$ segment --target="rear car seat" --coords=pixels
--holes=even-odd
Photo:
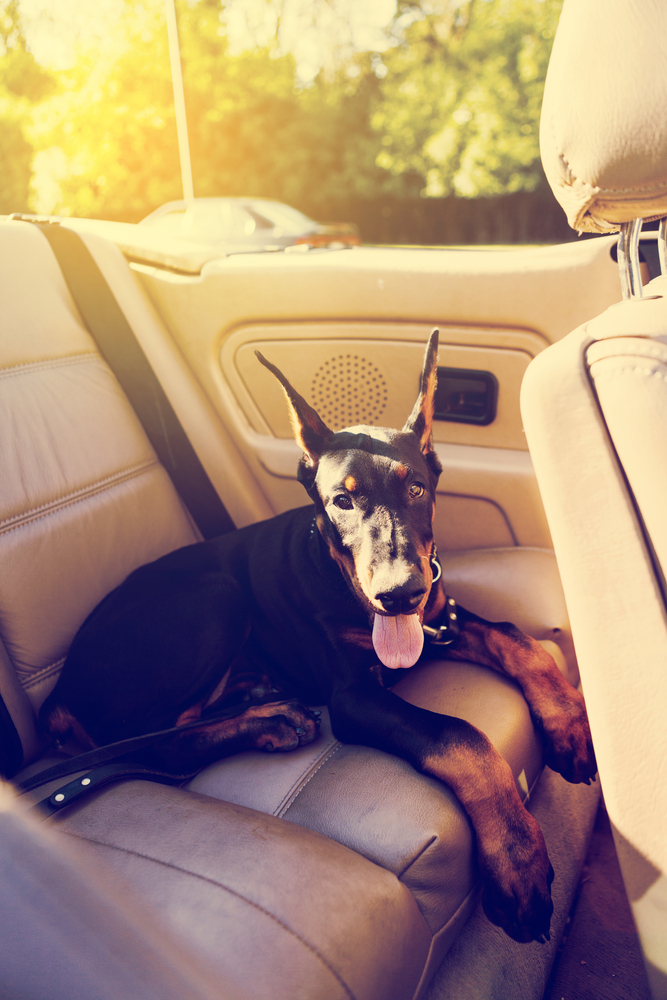
[[[0,854],[3,906],[13,923],[11,957],[0,962],[0,993],[49,998],[94,995],[77,986],[95,948],[106,956],[109,977],[98,995],[150,996],[135,984],[148,981],[157,996],[168,970],[195,995],[252,998],[356,998],[360,1000],[407,1000],[423,993],[454,941],[458,945],[445,964],[459,997],[483,995],[493,973],[491,962],[471,973],[468,957],[492,935],[498,968],[511,966],[518,947],[476,913],[463,935],[459,934],[477,900],[473,838],[466,816],[448,789],[395,758],[367,748],[341,745],[331,735],[325,711],[321,736],[310,746],[280,757],[249,753],[212,765],[181,789],[133,780],[96,792],[46,825],[27,815],[28,797],[2,799]],[[126,399],[82,323],[45,237],[29,222],[0,222],[0,278],[4,311],[0,348],[0,566],[0,692],[12,721],[4,727],[9,777],[20,778],[53,762],[36,725],[36,711],[55,682],[70,641],[89,611],[135,567],[199,537]],[[524,794],[538,781],[533,799],[558,871],[554,947],[572,898],[596,804],[597,789],[569,785],[542,769],[541,754],[523,698],[510,682],[473,664],[419,667],[395,689],[410,701],[466,718],[483,729],[506,757]],[[518,594],[508,617],[540,639],[558,639],[571,673],[575,670],[565,610],[551,555],[533,550],[504,550],[470,557],[454,554],[443,562],[451,593],[482,614],[506,604],[509,590]],[[88,234],[85,241],[114,288],[131,323],[143,308],[153,327],[170,339],[116,247]],[[145,931],[146,945],[117,963],[118,941]],[[236,471],[225,500],[234,512],[248,483]],[[106,989],[125,974],[125,992]],[[172,364],[174,379],[189,377]]]
[[[624,300],[579,327],[532,362],[525,376],[521,402],[528,441],[544,500],[576,637],[593,738],[619,862],[643,952],[653,998],[667,998],[667,782],[665,778],[667,694],[667,536],[665,512],[667,485],[667,116],[667,67],[664,50],[667,21],[666,4],[565,0],[544,94],[540,146],[546,175],[574,230],[604,233],[620,230],[618,257]],[[638,246],[643,222],[659,220],[658,249],[662,274],[642,288]]]

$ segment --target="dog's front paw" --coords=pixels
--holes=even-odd
[[[311,742],[316,738],[320,723],[320,713],[311,711],[296,700],[287,700],[251,707],[245,715],[253,746],[267,752],[288,751]]]
[[[590,783],[597,773],[597,765],[583,697],[576,689],[569,687],[562,697],[555,703],[550,711],[543,712],[536,720],[544,738],[544,763],[572,783]]]
[[[530,814],[524,813],[524,822],[517,824],[504,842],[491,852],[479,851],[480,868],[485,879],[482,900],[484,912],[490,921],[500,927],[514,940],[521,943],[534,941],[542,943],[550,939],[550,923],[553,910],[550,888],[554,875],[542,833],[537,823]]]

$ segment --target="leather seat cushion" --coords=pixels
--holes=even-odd
[[[110,935],[115,931],[114,897],[121,896],[126,907],[150,906],[154,919],[165,924],[167,942],[172,935],[220,977],[220,996],[258,1000],[313,1000],[385,1000],[389,997],[411,997],[417,987],[432,938],[410,892],[393,874],[320,835],[267,815],[177,788],[135,780],[95,792],[94,801],[70,808],[52,824],[64,837],[64,848],[74,857],[80,878],[90,872],[92,887],[100,877],[105,899],[111,882]],[[12,859],[6,845],[0,853],[4,897],[12,899],[11,886],[20,884],[18,914],[28,927],[17,926],[15,964],[23,964],[23,983],[32,947],[43,971],[44,948],[53,947],[53,936],[61,937],[65,957],[80,945],[76,942],[77,926],[89,906],[74,878],[51,861],[39,866],[15,845]],[[31,892],[24,892],[26,878],[38,883],[40,904],[30,912]],[[98,913],[93,915],[98,932],[105,938]],[[86,941],[88,927],[79,925],[79,939]],[[69,999],[69,995],[49,991],[49,996]],[[26,842],[32,835],[30,822],[25,827]],[[54,901],[44,908],[45,892]]]
[[[327,835],[394,873],[410,888],[432,933],[453,938],[461,925],[455,916],[477,885],[473,835],[467,816],[452,792],[440,782],[417,772],[403,760],[367,747],[339,743],[332,734],[325,708],[320,735],[314,743],[284,755],[266,755],[253,750],[210,765],[187,785],[191,790],[255,808]],[[393,689],[406,700],[434,711],[466,719],[482,729],[509,763],[524,797],[542,769],[542,750],[521,692],[511,681],[475,664],[433,661],[416,667]]]

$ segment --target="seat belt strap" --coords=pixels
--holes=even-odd
[[[83,240],[76,232],[57,223],[34,222],[42,231],[49,242],[74,300],[103,357],[117,378],[162,464],[204,538],[208,539],[235,530],[235,525],[203,467],[171,404],[111,289]]]
[[[191,729],[202,729],[216,722],[237,717],[252,707],[275,701],[275,694],[271,693],[248,701],[221,708],[192,722],[151,733],[143,734],[101,746],[66,759],[14,784],[19,794],[30,792],[48,783],[84,771],[88,772],[63,785],[58,787],[46,798],[28,807],[46,817],[50,816],[99,788],[110,783],[128,778],[136,778],[170,784],[182,783],[196,775],[205,765],[201,764],[190,770],[181,772],[164,770],[131,758],[140,751],[151,748],[160,742],[177,734],[181,735]]]

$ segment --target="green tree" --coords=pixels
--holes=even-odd
[[[342,68],[326,79],[322,73],[306,89],[296,82],[293,56],[277,54],[275,46],[252,50],[230,57],[215,6],[202,3],[182,13],[180,24],[187,103],[196,193],[202,195],[249,195],[278,197],[307,211],[329,199],[335,199],[351,192],[361,195],[376,190],[384,173],[375,163],[379,149],[378,138],[370,127],[370,112],[379,96],[378,81],[374,74],[360,73],[352,80]]]
[[[377,192],[384,180],[395,181],[376,164],[380,140],[370,126],[371,111],[379,97],[379,80],[372,72],[361,72],[352,80],[343,68],[325,81],[320,75],[309,88],[297,84],[293,56],[277,54],[275,44],[230,56],[218,2],[202,0],[193,5],[179,4],[179,28],[195,192],[196,196],[247,195],[276,197],[312,213],[345,195]],[[119,47],[102,60],[97,53],[82,53],[74,69],[60,74],[61,92],[43,103],[35,117],[34,135],[42,154],[59,152],[61,160],[60,194],[53,212],[136,221],[164,202],[182,197],[167,42],[161,3],[146,4],[141,20],[134,5],[118,29]]]
[[[103,52],[81,51],[72,69],[59,71],[60,92],[40,105],[34,113],[32,133],[38,155],[59,166],[58,192],[51,210],[58,214],[136,221],[157,205],[180,196],[178,153],[166,35],[160,3],[127,5],[124,19],[115,26],[113,39]]]
[[[56,85],[53,76],[38,65],[27,48],[21,26],[17,0],[0,1],[0,213],[23,212],[29,209],[33,151],[25,133],[32,106],[54,92]]]
[[[381,137],[380,167],[395,175],[411,172],[424,178],[424,194],[440,197],[452,193],[469,198],[533,190],[541,180],[538,139],[538,123],[545,75],[562,0],[448,0],[437,4],[401,4],[393,28],[396,45],[383,56],[387,71],[382,87],[382,98],[373,117],[373,127]]]
[[[8,214],[14,212],[25,212],[29,210],[32,149],[25,137],[20,124],[11,116],[1,116],[0,124],[0,214]]]
[[[360,52],[332,37],[330,53],[322,57],[323,68],[308,85],[300,83],[293,56],[280,48],[280,16],[271,42],[232,55],[226,34],[225,7],[217,0],[179,0],[177,7],[196,195],[262,195],[282,199],[320,218],[330,215],[328,207],[381,196],[487,196],[533,190],[541,181],[537,131],[543,83],[561,0],[438,0],[401,3],[379,52]],[[104,52],[82,51],[73,69],[57,73],[58,91],[50,93],[24,46],[13,45],[14,69],[7,63],[8,81],[20,79],[31,100],[31,129],[21,126],[38,153],[35,161],[58,173],[59,192],[48,207],[58,213],[136,221],[160,204],[182,196],[167,42],[162,0],[139,0],[127,5]],[[19,184],[26,175],[27,149],[7,131]],[[27,95],[14,103],[28,108]]]

